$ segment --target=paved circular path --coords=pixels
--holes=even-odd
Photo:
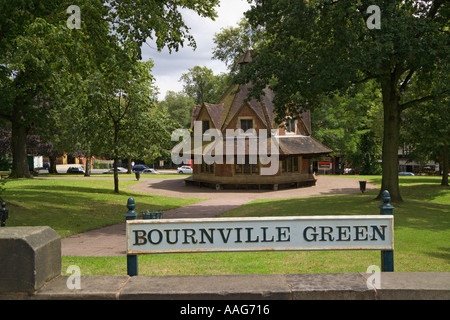
[[[351,194],[360,192],[358,179],[332,176],[319,176],[316,186],[311,187],[284,189],[276,191],[268,190],[222,190],[218,191],[214,189],[202,188],[195,186],[186,186],[184,182],[184,177],[177,178],[143,178],[141,182],[128,188],[128,190],[173,197],[208,199],[197,203],[170,210],[164,212],[163,218],[197,218],[214,217],[240,206],[257,199],[274,199],[333,194]],[[62,256],[124,256],[126,252],[126,240],[125,223],[106,227],[79,234],[62,239]],[[366,189],[369,190],[378,188],[368,182]]]

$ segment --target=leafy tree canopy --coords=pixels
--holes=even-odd
[[[117,69],[129,69],[133,62],[140,60],[142,44],[149,38],[156,42],[158,50],[167,47],[169,51],[176,50],[187,42],[195,48],[195,41],[182,17],[183,10],[190,10],[203,17],[214,19],[216,15],[214,7],[218,5],[219,0],[194,0],[154,1],[150,2],[122,0],[81,0],[76,3],[80,10],[80,29],[68,29],[66,22],[69,18],[68,8],[74,3],[70,1],[32,0],[8,1],[2,0],[0,14],[0,102],[3,106],[0,110],[0,118],[11,122],[12,130],[12,152],[13,158],[12,177],[29,177],[26,155],[26,137],[40,121],[46,121],[42,114],[48,114],[48,107],[53,106],[57,108],[62,105],[54,102],[57,95],[64,96],[74,79],[85,79],[94,68],[111,65],[120,60],[120,64],[116,63]],[[116,50],[115,55],[105,53]]]
[[[210,103],[217,103],[221,96],[225,91],[230,83],[229,76],[225,74],[214,75],[213,71],[206,67],[195,66],[182,75],[179,80],[184,83],[183,90],[187,96],[194,98],[196,104],[200,105],[205,102]]]
[[[179,128],[190,128],[191,123],[192,111],[193,107],[195,103],[195,99],[186,95],[184,92],[180,92],[168,91],[166,95],[164,100],[160,102],[159,107],[161,111],[165,112],[178,124]]]
[[[425,1],[369,1],[319,0],[301,1],[279,0],[256,0],[246,15],[253,29],[264,28],[264,41],[260,43],[253,63],[246,65],[243,73],[237,76],[240,83],[253,82],[253,95],[257,97],[267,85],[271,85],[276,94],[275,105],[278,120],[282,120],[287,114],[297,114],[299,107],[314,108],[317,97],[323,94],[345,93],[354,89],[356,84],[374,79],[381,89],[384,115],[383,168],[382,190],[389,190],[394,201],[402,201],[398,185],[397,164],[397,155],[402,112],[422,102],[433,100],[448,94],[448,83],[443,82],[439,72],[449,61],[448,53],[449,35],[448,31],[449,11],[448,2],[443,0]],[[377,5],[380,10],[380,29],[369,29],[366,22],[372,14],[366,10],[372,5]]]

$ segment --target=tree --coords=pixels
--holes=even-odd
[[[401,131],[401,141],[407,146],[409,151],[408,158],[413,161],[424,162],[432,160],[440,159],[443,175],[440,185],[448,186],[449,160],[450,124],[450,117],[449,102],[447,98],[446,100],[429,102],[423,104],[418,108],[412,108],[406,111],[404,115],[404,125]]]
[[[180,92],[168,91],[166,95],[164,100],[160,102],[159,107],[162,111],[163,110],[169,114],[173,120],[179,124],[179,128],[184,128],[189,129],[191,125],[192,111],[193,106],[195,102],[194,98],[187,96],[184,92]]]
[[[203,104],[204,102],[213,103],[217,102],[229,84],[229,80],[228,75],[224,74],[214,75],[213,71],[205,67],[195,66],[181,76],[179,81],[184,82],[183,88],[186,95],[195,99],[195,103],[199,105]]]
[[[27,135],[26,148],[26,154],[47,156],[51,158],[53,157],[55,158],[63,155],[55,146],[52,142],[48,142],[48,140],[44,140],[37,134],[35,134],[39,132],[34,132],[34,134]],[[0,170],[10,170],[11,164],[10,158],[11,150],[12,130],[6,126],[4,128],[0,128]],[[52,173],[56,173],[56,168],[54,167],[54,171],[52,171],[52,166],[50,166],[49,170],[51,174]]]
[[[156,100],[157,89],[153,88],[148,92],[152,97],[146,103],[144,101],[138,112],[130,112],[125,116],[123,127],[127,129],[123,133],[122,142],[124,146],[124,154],[128,159],[129,170],[131,170],[131,158],[144,159],[148,159],[149,155],[155,155],[156,151],[163,154],[165,150],[171,149],[171,132],[179,126],[169,114],[157,107]]]
[[[56,1],[46,0],[40,1],[24,0],[22,1],[2,1],[2,10],[0,10],[0,93],[2,108],[0,112],[1,117],[11,122],[12,130],[12,154],[13,158],[12,177],[30,177],[27,165],[25,143],[27,135],[35,123],[40,119],[38,110],[44,112],[50,101],[47,91],[51,88],[54,76],[61,76],[83,67],[79,60],[79,52],[88,44],[92,49],[92,57],[98,65],[102,59],[104,50],[108,50],[112,43],[116,43],[136,61],[141,58],[141,46],[149,38],[155,40],[159,51],[168,46],[170,51],[176,50],[187,41],[191,46],[195,47],[195,41],[189,33],[189,27],[183,22],[182,10],[191,10],[203,17],[214,19],[216,15],[214,8],[218,4],[219,0],[183,0],[169,3],[162,1],[149,3],[124,0],[98,1],[81,0],[77,2],[81,13],[81,30],[69,30],[66,25],[67,16],[66,9],[74,3],[70,1]]]
[[[47,109],[46,97],[54,76],[54,72],[63,62],[63,58],[59,57],[60,50],[54,50],[55,44],[65,37],[61,29],[52,25],[41,19],[36,19],[28,25],[27,34],[17,36],[11,44],[12,48],[8,55],[0,57],[0,62],[3,68],[0,91],[3,98],[3,104],[1,116],[11,122],[12,132],[12,144],[11,148],[13,159],[11,177],[30,177],[27,160],[26,147],[26,138],[36,124],[39,123],[40,117]]]
[[[448,93],[448,83],[439,85],[433,80],[438,72],[448,61],[448,3],[442,0],[428,1],[377,1],[381,14],[381,29],[368,28],[367,21],[374,18],[367,10],[373,1],[357,1],[313,0],[309,1],[268,0],[256,2],[246,15],[253,28],[263,27],[265,41],[259,45],[254,63],[248,64],[239,79],[241,83],[254,82],[253,95],[258,96],[269,83],[276,94],[275,107],[280,120],[290,113],[298,113],[299,106],[314,108],[314,99],[321,94],[344,93],[355,85],[372,79],[376,81],[381,90],[384,116],[384,130],[382,160],[382,185],[378,198],[385,189],[390,192],[393,201],[402,201],[398,181],[398,160],[399,134],[403,112],[423,102],[432,100]],[[417,81],[421,86],[411,86],[412,80]]]
[[[377,159],[380,159],[380,149],[381,149],[374,132],[369,130],[367,130],[361,137],[356,151],[354,154],[350,155],[349,160],[354,168],[360,168],[359,173],[363,175],[373,175],[381,173],[381,169]]]
[[[0,171],[5,171],[10,170],[12,160],[11,157],[11,130],[7,125],[3,125],[5,126],[0,127]]]
[[[244,17],[239,23],[237,27],[222,28],[220,32],[215,34],[214,39],[215,46],[213,49],[213,58],[224,62],[227,66],[231,74],[236,74],[239,70],[238,60],[240,59],[249,48],[257,49],[258,43],[262,41],[263,34],[261,28],[253,30],[247,20]]]
[[[104,153],[109,155],[114,161],[114,192],[119,193],[119,183],[117,167],[119,158],[122,156],[126,157],[130,152],[130,148],[129,143],[133,143],[133,150],[140,147],[134,143],[141,140],[135,140],[134,135],[141,137],[140,124],[149,118],[144,116],[155,103],[155,92],[152,84],[154,79],[151,75],[152,61],[142,62],[135,62],[129,58],[124,51],[121,55],[117,52],[113,52],[107,61],[99,67],[93,87],[95,88],[93,101],[97,107],[97,111],[102,119],[100,129],[103,133],[102,141]]]
[[[374,172],[376,165],[373,160],[379,155],[378,149],[381,149],[382,134],[378,132],[381,104],[381,93],[373,82],[368,82],[355,87],[356,92],[352,94],[327,96],[323,95],[317,99],[315,107],[311,113],[311,118],[313,133],[314,137],[333,150],[334,155],[341,157],[343,161],[353,168],[361,168],[365,172]],[[363,158],[368,160],[368,156],[372,161],[359,161]]]

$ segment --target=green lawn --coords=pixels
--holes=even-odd
[[[3,197],[10,202],[10,217],[7,222],[7,226],[20,225],[49,225],[63,236],[114,223],[121,222],[126,211],[126,199],[132,195],[135,199],[139,210],[150,209],[164,209],[194,202],[196,199],[175,199],[126,191],[125,188],[138,182],[129,180],[121,180],[121,194],[117,195],[112,192],[112,181],[89,179],[56,179],[42,180],[13,180],[8,182]],[[380,251],[353,251],[305,252],[262,252],[177,254],[143,255],[139,256],[139,275],[243,274],[365,272],[370,265],[380,265]],[[440,177],[400,177],[402,195],[405,201],[399,204],[394,204],[395,226],[395,271],[435,272],[450,271],[450,188],[440,186]],[[373,200],[378,192],[368,192],[363,194],[318,196],[314,197],[267,200],[258,200],[226,213],[224,217],[245,216],[324,215],[351,214],[379,214],[379,202]],[[83,275],[126,275],[126,257],[63,257],[63,275],[69,265],[78,265]],[[354,176],[359,179],[366,179],[378,184],[382,179],[378,176]]]
[[[405,202],[394,204],[395,267],[397,271],[450,271],[450,189],[439,185],[440,177],[400,177],[401,192]],[[269,200],[257,200],[229,212],[224,215],[228,217],[247,216],[268,216],[276,214],[280,216],[311,215],[379,214],[378,206],[380,202],[373,200],[378,192],[371,191],[363,194],[351,195],[334,195],[313,197]],[[343,267],[347,270],[362,271],[362,266],[368,266],[369,260],[374,254],[370,252],[344,252],[330,252],[325,254],[321,252],[309,253],[301,253],[311,259],[313,263],[320,263],[319,270],[324,271],[339,272]],[[369,180],[379,185],[381,178],[377,176],[357,176],[356,178]],[[375,258],[372,262],[379,265],[379,253],[375,253]],[[327,266],[326,262],[333,259],[333,266]]]
[[[114,194],[113,180],[102,180],[93,178],[81,179],[27,179],[9,180],[4,187],[5,189],[1,196],[8,202],[9,217],[7,221],[7,226],[29,226],[44,225],[52,227],[60,236],[64,237],[82,232],[125,221],[124,215],[127,211],[126,205],[129,197],[134,197],[136,204],[136,211],[151,209],[160,210],[166,210],[200,201],[196,199],[173,198],[128,191],[125,188],[139,182],[131,180],[120,180],[120,194]]]

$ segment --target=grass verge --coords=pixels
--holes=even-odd
[[[51,179],[9,180],[2,195],[8,202],[10,213],[6,226],[29,225],[48,225],[57,231],[62,237],[111,224],[123,222],[128,197],[135,197],[137,210],[152,209],[164,210],[199,201],[195,199],[172,198],[129,191],[125,188],[139,182],[130,180],[121,180],[121,191],[119,195],[113,193],[113,181],[90,179]],[[370,265],[380,265],[380,251],[349,251],[305,252],[260,252],[139,255],[139,275],[247,274],[329,273],[352,272],[365,272]],[[450,271],[450,188],[440,186],[440,177],[400,177],[402,195],[405,201],[394,205],[395,225],[395,271],[433,272]],[[363,194],[319,196],[304,198],[257,200],[228,212],[223,217],[352,214],[379,214],[378,202],[373,200],[377,193],[372,191]],[[126,275],[126,257],[63,257],[62,275],[69,265],[78,265],[83,275]],[[368,180],[379,185],[381,178],[377,176],[356,176],[355,178]]]
[[[196,202],[201,199],[174,198],[129,191],[125,188],[138,183],[138,181],[126,180],[120,180],[121,193],[117,194],[113,192],[113,180],[97,180],[93,178],[83,179],[53,179],[27,179],[7,180],[2,197],[8,202],[9,217],[7,221],[7,226],[32,226],[43,225],[52,227],[62,238],[75,234],[126,221],[124,215],[127,211],[126,205],[129,197],[133,197],[136,202],[136,211],[151,209],[160,210],[166,210]]]
[[[365,272],[370,265],[380,265],[380,251],[320,251],[314,252],[305,251],[301,252],[253,252],[231,253],[211,253],[144,255],[139,256],[139,275],[186,275],[209,274],[265,274]],[[399,204],[394,204],[395,226],[395,251],[394,255],[395,271],[402,272],[450,272],[450,188],[440,186],[438,177],[400,177],[401,191],[405,201]],[[278,216],[299,215],[379,214],[378,206],[380,202],[373,200],[378,193],[373,191],[364,194],[319,196],[304,198],[276,199],[272,200],[257,200],[228,212],[222,217]],[[79,265],[84,275],[107,274],[126,274],[126,257],[63,257],[63,272],[71,264]],[[355,178],[368,180],[379,185],[381,176],[359,176]]]

